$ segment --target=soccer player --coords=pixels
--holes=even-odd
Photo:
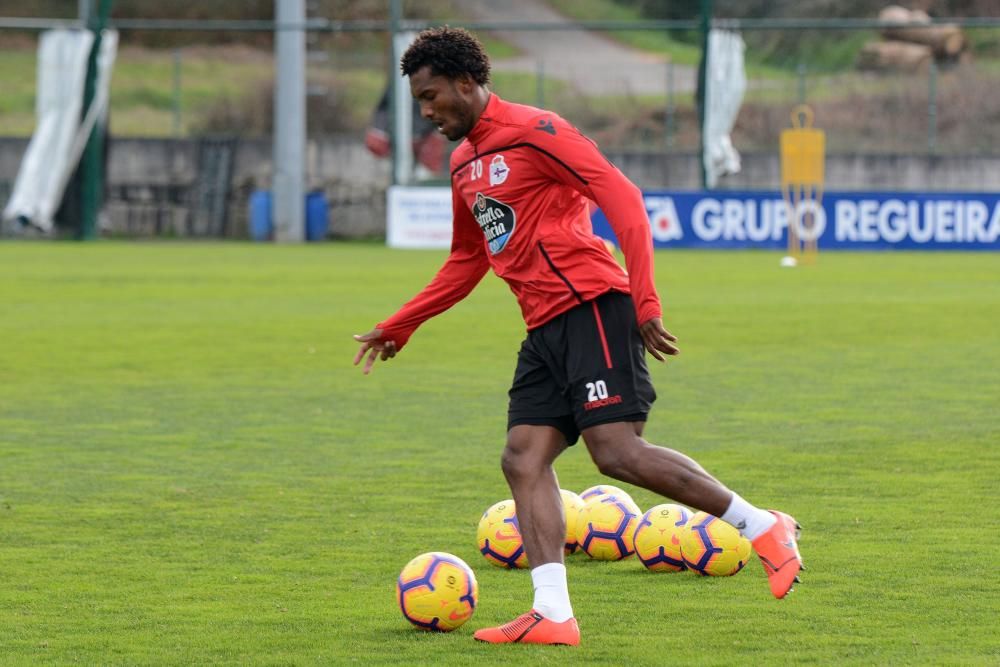
[[[508,283],[518,300],[527,327],[509,392],[508,433],[500,464],[513,495],[534,586],[534,604],[529,612],[504,625],[477,630],[475,639],[495,643],[579,644],[580,632],[571,607],[563,558],[565,527],[558,482],[552,465],[557,456],[581,436],[600,472],[722,518],[750,539],[763,564],[774,596],[783,598],[791,588],[801,567],[796,521],[785,513],[760,509],[733,492],[684,454],[648,443],[641,435],[655,396],[644,353],[660,361],[679,352],[676,337],[664,328],[653,272],[651,231],[640,191],[573,126],[552,112],[504,101],[488,89],[490,63],[478,39],[463,29],[443,27],[423,30],[402,57],[401,66],[422,113],[448,140],[463,140],[451,157],[453,233],[450,255],[429,284],[399,310],[368,333],[353,336],[361,345],[353,361],[369,373],[377,359],[388,360],[400,351],[420,324],[465,298],[490,268]],[[627,273],[591,229],[588,200],[596,203],[607,216],[625,255]]]

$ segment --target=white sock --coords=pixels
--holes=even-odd
[[[573,617],[573,611],[570,603],[565,566],[561,563],[547,563],[532,569],[531,573],[534,589],[534,598],[533,609],[546,618],[555,622],[560,623]]]
[[[738,529],[743,536],[752,541],[765,532],[776,522],[776,517],[769,512],[755,507],[734,492],[731,502],[727,510],[720,518]]]

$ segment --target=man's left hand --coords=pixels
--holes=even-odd
[[[655,317],[640,325],[640,333],[646,348],[654,358],[660,361],[664,361],[664,355],[674,356],[680,353],[676,343],[677,337],[664,328],[661,318]]]

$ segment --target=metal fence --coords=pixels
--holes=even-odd
[[[342,22],[314,16],[303,27],[266,22],[112,21],[122,34],[112,87],[110,126],[112,141],[106,229],[122,234],[242,236],[249,234],[247,199],[254,190],[270,188],[269,136],[271,131],[274,65],[265,37],[275,29],[308,29],[307,116],[307,188],[327,193],[331,235],[377,234],[383,218],[383,193],[393,175],[388,161],[371,151],[370,130],[388,82],[398,71],[390,53],[391,31],[418,30],[429,23],[396,18],[384,21]],[[675,57],[629,47],[629,43],[667,34],[660,44],[699,27],[697,21],[551,23],[553,22],[464,22],[484,39],[493,61],[493,89],[505,99],[550,108],[578,126],[610,154],[635,154],[649,160],[689,159],[699,151],[700,133],[696,101],[698,43],[681,44]],[[907,70],[864,71],[851,68],[832,71],[820,52],[783,67],[760,64],[751,44],[747,51],[748,87],[732,136],[736,149],[749,154],[775,153],[792,106],[805,101],[815,109],[816,125],[825,130],[830,155],[993,156],[1000,152],[1000,59],[987,49],[947,62],[931,60]],[[35,58],[37,31],[60,23],[27,19],[0,19],[0,63],[4,63],[5,96],[0,102],[0,133],[28,137],[34,126]],[[799,29],[841,35],[846,44],[878,39],[879,22],[871,20],[827,22],[757,22],[746,20],[715,23],[762,37]],[[264,44],[146,46],[149,31],[195,35],[209,31],[249,32],[263,37]],[[985,44],[1000,36],[1000,18],[958,21],[959,26]],[[421,181],[445,180],[448,146],[416,166]],[[19,155],[0,154],[0,201],[14,178]],[[155,151],[138,139],[156,142]]]

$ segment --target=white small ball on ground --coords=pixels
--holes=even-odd
[[[781,267],[787,268],[791,268],[797,266],[797,259],[792,256],[784,256],[780,262]]]

